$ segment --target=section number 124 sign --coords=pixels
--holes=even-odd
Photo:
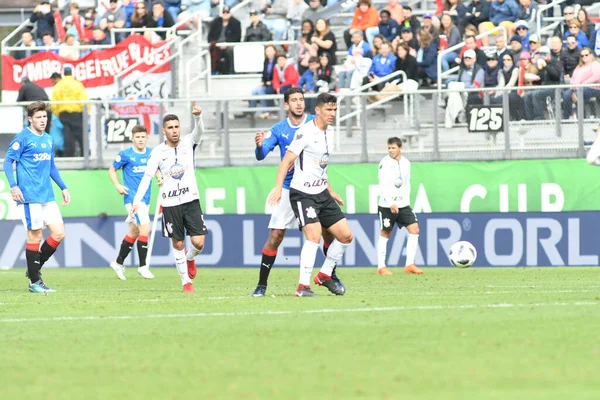
[[[137,125],[139,122],[138,118],[115,118],[113,119],[107,119],[105,123],[106,123],[106,137],[108,143],[122,143],[131,142],[131,136],[133,127]]]
[[[470,105],[467,109],[467,114],[468,132],[496,132],[503,131],[504,109],[500,106]]]

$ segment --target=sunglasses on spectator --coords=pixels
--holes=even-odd
[[[576,44],[576,41],[567,41],[567,44],[573,45]]]
[[[523,27],[519,27],[515,30],[524,30],[527,28]]]

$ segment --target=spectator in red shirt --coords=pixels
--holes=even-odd
[[[279,54],[277,57],[277,62],[273,72],[272,88],[279,94],[283,94],[292,87],[297,87],[300,77],[296,69],[292,63],[288,61],[286,54]]]

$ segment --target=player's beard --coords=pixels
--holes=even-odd
[[[303,117],[305,112],[306,111],[303,111],[299,114],[295,113],[294,111],[290,110],[290,113],[294,118],[299,119]]]

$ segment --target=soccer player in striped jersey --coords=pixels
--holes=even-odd
[[[63,207],[70,203],[70,196],[66,186],[61,177],[54,161],[54,144],[51,136],[44,132],[47,124],[48,106],[43,102],[34,102],[27,106],[27,119],[30,125],[14,137],[9,146],[4,163],[4,170],[11,189],[12,199],[16,201],[22,214],[22,220],[27,233],[26,255],[27,267],[27,275],[30,281],[28,290],[33,293],[56,292],[43,282],[40,271],[45,262],[52,256],[64,238],[65,234],[63,219],[55,199],[52,184],[52,180],[61,188],[63,199]],[[44,226],[49,229],[50,235],[41,246]],[[13,164],[16,164],[16,181],[14,175]]]

